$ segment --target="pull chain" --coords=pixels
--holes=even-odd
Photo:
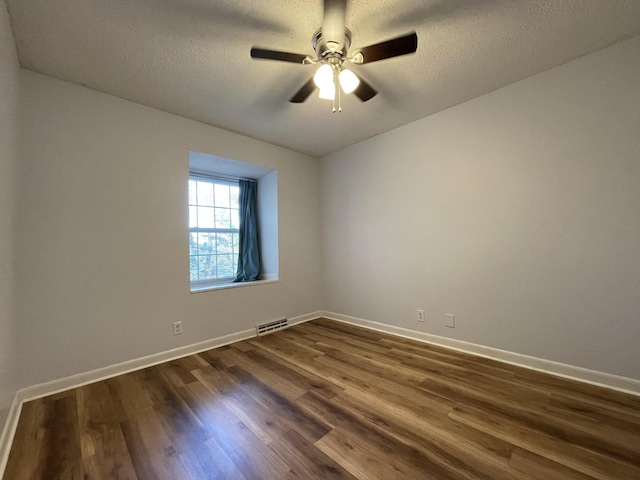
[[[334,96],[332,109],[332,113],[336,113],[336,111],[340,113],[342,111],[341,106],[341,90],[339,80],[339,69],[335,66],[333,66],[333,78],[335,91]],[[337,109],[335,108],[337,104]]]

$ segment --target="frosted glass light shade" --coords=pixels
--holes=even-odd
[[[335,86],[333,82],[331,82],[331,83],[321,88],[320,87],[319,98],[329,100],[333,100],[335,96]]]
[[[314,82],[321,90],[328,87],[333,84],[333,73],[332,68],[328,64],[324,64],[318,69],[314,76]]]
[[[352,71],[344,69],[340,72],[339,77],[340,84],[344,93],[348,94],[354,91],[359,85],[360,81],[356,75]]]

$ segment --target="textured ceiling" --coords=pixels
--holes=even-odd
[[[465,101],[625,39],[640,34],[640,0],[352,0],[347,7],[347,25],[354,35],[350,51],[416,30],[419,40],[417,53],[352,68],[381,93],[365,104],[350,95],[343,99],[343,113],[331,114],[331,103],[313,95],[304,104],[290,104],[288,100],[316,70],[311,66],[251,59],[248,51],[253,46],[312,55],[311,36],[322,24],[322,0],[275,1],[247,0],[7,0],[20,62],[24,68],[315,156],[320,156]]]

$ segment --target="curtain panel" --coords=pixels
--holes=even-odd
[[[257,182],[252,180],[244,180],[239,180],[240,198],[240,211],[238,267],[235,282],[242,282],[258,280],[261,268],[259,246],[258,231],[257,208]]]

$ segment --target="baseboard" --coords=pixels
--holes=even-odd
[[[324,312],[320,311],[316,311],[308,314],[297,316],[298,317],[289,318],[289,325],[293,325],[313,320],[314,319],[320,318],[324,316]]]
[[[448,348],[538,371],[586,383],[616,390],[633,395],[640,395],[640,380],[638,380],[552,361],[463,341],[412,330],[350,316],[329,312],[322,312],[322,317],[415,340]]]
[[[23,401],[19,393],[19,391],[14,397],[14,399],[9,409],[7,418],[5,420],[4,425],[0,433],[0,478],[2,478],[5,470],[9,455],[11,446],[15,432],[17,428]]]

